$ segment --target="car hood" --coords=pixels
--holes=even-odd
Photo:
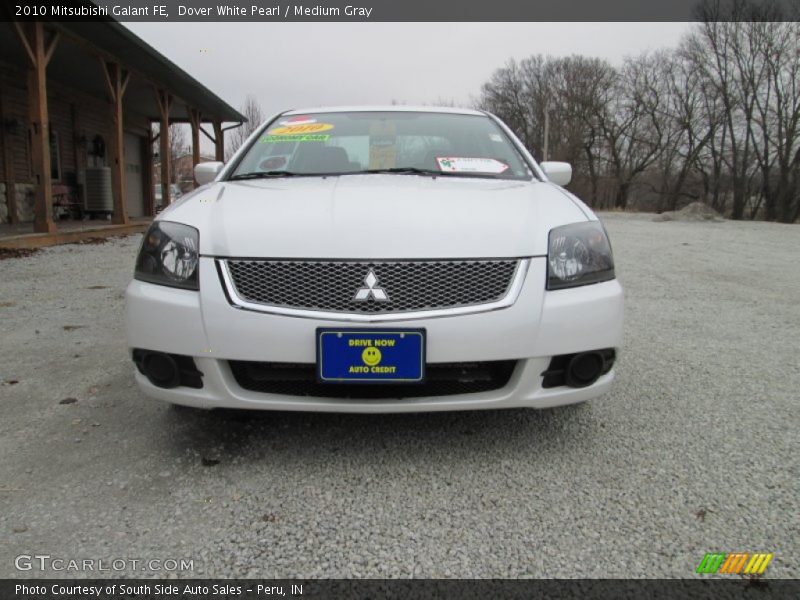
[[[376,259],[469,258],[517,257],[546,255],[549,230],[553,227],[594,217],[580,208],[564,190],[550,183],[479,179],[370,174],[322,177],[309,177],[217,182],[203,187],[162,212],[158,219],[183,222],[200,230],[200,252],[205,255],[236,257]]]

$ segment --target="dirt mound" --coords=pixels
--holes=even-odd
[[[697,201],[691,203],[678,211],[668,211],[660,214],[653,218],[654,221],[672,221],[695,222],[707,221],[718,222],[724,221],[724,219],[719,213],[709,206],[702,202]]]

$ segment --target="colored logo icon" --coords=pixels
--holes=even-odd
[[[375,366],[379,364],[382,358],[381,352],[378,348],[372,347],[366,347],[362,353],[362,359],[364,363],[368,366]]]
[[[759,575],[763,574],[774,555],[771,553],[756,553],[741,552],[737,553],[706,553],[703,559],[696,570],[697,573],[706,574],[720,573],[725,574],[755,574]]]

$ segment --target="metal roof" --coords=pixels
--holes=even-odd
[[[123,101],[124,108],[154,119],[160,116],[153,88],[154,84],[169,92],[175,99],[170,114],[171,119],[179,121],[188,119],[187,104],[201,111],[203,120],[217,120],[229,122],[243,122],[248,119],[201,83],[118,22],[108,19],[89,22],[72,22],[46,23],[47,27],[59,30],[62,34],[47,70],[48,78],[95,96],[105,97],[108,92],[97,54],[117,61],[132,74]],[[27,67],[29,61],[11,23],[0,21],[0,60]]]
[[[115,57],[124,65],[137,74],[157,83],[184,103],[189,102],[194,107],[198,108],[205,117],[229,121],[243,122],[247,120],[244,116],[201,83],[116,20],[88,22],[60,22],[59,27],[67,33],[85,40],[102,51]]]

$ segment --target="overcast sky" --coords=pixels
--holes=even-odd
[[[674,46],[690,25],[686,23],[287,23],[127,23],[126,26],[233,106],[239,108],[247,94],[255,95],[267,115],[290,108],[344,104],[433,103],[444,100],[466,105],[495,70],[512,57],[519,59],[538,53],[557,55],[581,54],[603,57],[617,63],[626,55],[649,49]]]

